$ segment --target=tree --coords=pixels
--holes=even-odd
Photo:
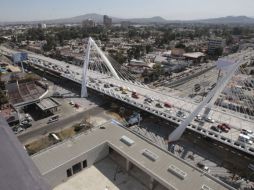
[[[213,55],[217,57],[221,56],[223,52],[223,48],[222,47],[218,47],[214,49],[214,51]]]
[[[125,63],[127,59],[123,54],[123,52],[117,52],[119,51],[116,52],[110,55],[117,61],[117,62],[121,64]]]
[[[7,97],[1,89],[0,94],[0,109],[4,104],[8,103],[8,98]]]
[[[47,52],[48,51],[52,51],[50,50],[55,49],[56,45],[55,39],[53,37],[49,36],[48,35],[46,39],[47,43],[43,46],[43,50]]]
[[[146,53],[149,53],[153,51],[153,47],[150,45],[146,45],[145,50],[146,48]]]
[[[177,43],[175,46],[175,48],[180,48],[185,49],[187,47],[185,45],[181,43]]]
[[[155,64],[153,67],[153,72],[156,76],[160,76],[162,72],[162,69],[161,64]]]

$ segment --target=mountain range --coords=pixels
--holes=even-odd
[[[111,17],[113,23],[119,23],[123,21],[128,21],[132,23],[140,24],[157,23],[165,24],[168,23],[196,23],[217,24],[254,24],[254,18],[249,17],[245,16],[229,16],[225,17],[213,18],[197,20],[167,20],[159,16],[154,16],[156,17],[144,18],[123,18]],[[93,13],[91,14],[86,14],[74,17],[58,19],[47,20],[35,21],[30,21],[4,22],[0,23],[1,24],[34,24],[38,23],[55,24],[80,23],[85,20],[87,19],[91,19],[98,23],[102,23],[103,21],[103,15]]]

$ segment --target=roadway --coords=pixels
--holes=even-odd
[[[108,75],[102,74],[98,72],[88,71],[88,77],[87,86],[101,93],[103,93],[139,108],[161,117],[179,124],[185,118],[177,117],[177,111],[182,110],[186,116],[194,110],[197,105],[197,103],[178,97],[174,97],[154,90],[142,85],[128,81],[116,79]],[[235,144],[239,134],[239,129],[242,128],[253,130],[253,121],[234,115],[223,112],[223,116],[221,110],[216,109],[213,113],[212,118],[218,123],[225,122],[234,128],[238,130],[237,135],[232,136],[225,133],[219,134],[213,131],[210,131],[211,123],[205,122],[204,126],[192,125],[188,126],[188,128],[202,134],[221,141],[240,150],[246,151],[254,156],[254,146]],[[50,70],[55,72],[59,72],[61,76],[81,84],[82,80],[82,68],[78,66],[72,65],[65,62],[56,60],[40,55],[29,53],[29,62],[30,65]],[[237,53],[228,57],[236,61],[240,60],[244,60],[246,56],[250,57],[252,51],[246,51],[243,53]],[[154,99],[153,103],[150,105],[143,104],[146,97],[150,97]],[[135,90],[139,95],[139,99],[133,99],[130,94]],[[0,49],[9,54],[16,52],[0,46]],[[122,91],[116,91],[116,87],[122,87],[126,89],[127,94],[122,94]],[[174,106],[168,110],[163,106],[165,102],[167,102]],[[105,88],[104,84],[114,84],[115,88]],[[161,104],[162,108],[156,106],[157,102]]]

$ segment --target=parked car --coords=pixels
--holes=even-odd
[[[50,123],[55,122],[59,120],[59,115],[54,115],[56,116],[52,116],[48,121],[48,123]]]
[[[31,123],[26,123],[28,124],[23,124],[21,125],[20,123],[20,127],[22,127],[24,129],[30,128],[32,125]]]
[[[198,162],[197,165],[199,168],[207,172],[209,172],[209,167],[207,166],[202,162]]]
[[[241,132],[242,134],[247,135],[252,135],[253,133],[253,131],[244,129],[242,129]]]
[[[232,128],[230,127],[229,124],[224,123],[220,124],[222,125],[229,130]]]

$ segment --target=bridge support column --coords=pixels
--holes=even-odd
[[[126,171],[129,172],[131,163],[130,162],[127,158],[126,163]]]
[[[86,54],[84,61],[83,68],[82,86],[81,93],[81,97],[83,98],[88,96],[86,82],[87,84],[87,73],[89,62],[90,56],[90,52],[92,39],[90,37],[87,45]]]
[[[149,189],[152,190],[154,189],[154,178],[152,177],[150,177],[149,184]]]

